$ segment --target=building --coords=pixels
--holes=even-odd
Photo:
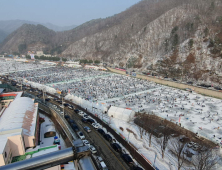
[[[10,93],[0,93],[0,104],[1,102],[2,106],[6,106],[7,107],[11,102],[17,98],[21,97],[22,93],[23,92],[14,92]]]
[[[52,54],[44,54],[44,52],[42,51],[36,51],[36,54],[35,55],[39,57],[41,56],[48,57],[56,57],[51,55]]]
[[[38,144],[39,134],[39,128],[38,103],[34,103],[33,99],[26,97],[21,97],[22,92],[15,92],[13,93],[4,93],[0,95],[1,102],[4,103],[4,108],[0,112],[0,166],[5,165],[11,163],[12,157],[18,156],[20,155],[24,155],[26,148],[34,147]]]
[[[36,56],[43,56],[44,55],[43,51],[36,51]]]
[[[83,66],[79,65],[79,62],[66,61],[63,65],[63,66],[70,67],[79,68]]]
[[[5,131],[1,131],[0,134],[0,166],[7,165],[5,164],[10,164],[12,160],[12,157],[25,154],[25,150],[24,141],[22,137],[23,130],[20,128],[21,129],[17,129]]]

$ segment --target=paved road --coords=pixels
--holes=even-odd
[[[96,155],[101,156],[104,160],[109,170],[130,170],[130,167],[125,163],[121,157],[121,155],[115,151],[114,151],[109,142],[104,139],[93,127],[88,123],[83,123],[81,120],[82,117],[75,113],[73,112],[75,111],[68,109],[66,106],[65,109],[65,113],[69,115],[76,123],[81,131],[83,132],[86,137],[86,138],[91,144],[95,146],[98,152]],[[83,128],[85,126],[89,126],[92,131],[90,133],[86,132]],[[56,102],[51,100],[50,102],[57,105],[59,108],[59,104]]]

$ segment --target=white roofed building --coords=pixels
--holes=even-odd
[[[10,163],[11,159],[11,157],[18,156],[24,154],[25,150],[25,148],[33,147],[37,145],[38,144],[39,124],[38,119],[39,121],[38,112],[38,103],[34,103],[34,100],[30,98],[26,97],[16,97],[8,106],[1,115],[0,118],[0,166]]]

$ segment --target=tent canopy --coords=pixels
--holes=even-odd
[[[135,115],[135,112],[132,110],[121,108],[113,106],[112,105],[108,111],[108,115],[111,117],[112,117],[122,120],[127,121],[132,120]]]

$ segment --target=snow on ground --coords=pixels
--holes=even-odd
[[[44,134],[46,126],[47,125],[52,124],[50,125],[54,125],[54,123],[46,116],[40,113],[39,112],[40,117],[44,118],[45,120],[46,121],[41,124],[40,135],[40,147],[44,147],[53,145],[54,139],[54,137],[44,138]],[[60,139],[60,143],[61,149],[63,149],[67,148],[64,141],[58,132],[56,130],[56,136]]]
[[[98,114],[98,117],[106,122],[108,122],[111,127],[118,133],[121,134],[122,138],[123,136],[127,142],[128,141],[137,148],[139,153],[146,157],[151,163],[153,166],[155,155],[156,153],[157,155],[157,160],[156,158],[155,166],[161,170],[167,170],[171,169],[172,170],[176,170],[176,162],[172,161],[171,157],[167,152],[164,159],[162,159],[161,154],[161,152],[159,147],[154,138],[155,138],[153,135],[152,143],[151,147],[149,147],[148,136],[144,134],[143,139],[140,139],[139,133],[140,134],[138,127],[132,122],[129,123],[115,118],[111,118],[106,115]],[[133,131],[137,135],[136,139],[135,136],[131,133],[130,133],[125,129],[129,129]],[[106,133],[108,131],[104,128],[103,128]],[[120,130],[120,128],[121,127],[125,130]],[[120,144],[123,147],[121,148],[125,148],[125,147]],[[172,162],[172,167],[170,167]]]
[[[151,82],[121,75],[104,72],[87,70],[56,67],[57,68],[44,68],[36,70],[21,71],[17,74],[11,74],[12,78],[14,78],[18,75],[27,79],[25,80],[33,81],[35,82],[34,86],[42,90],[44,85],[38,83],[47,84],[54,88],[61,90],[70,91],[69,99],[78,99],[82,101],[89,101],[89,105],[88,109],[102,117],[100,114],[101,110],[99,109],[95,110],[95,103],[102,104],[107,107],[111,105],[124,108],[129,108],[136,111],[153,113],[177,124],[181,123],[181,126],[219,144],[222,142],[222,131],[221,127],[222,121],[222,100],[197,94],[194,92],[191,93],[187,91],[176,89]],[[146,138],[144,137],[143,141],[137,140],[131,135],[129,136],[130,142],[140,149],[138,150],[142,153],[152,162],[157,152],[157,159],[156,164],[159,169],[169,169],[171,157],[167,155],[163,162],[154,139],[153,147],[148,150],[143,148],[147,148]],[[111,125],[117,130],[119,131],[119,125],[124,128],[130,126],[127,122],[121,122],[121,120],[110,120],[107,116],[103,116],[103,119],[107,122],[111,121]],[[139,134],[138,131],[134,124],[129,127]],[[123,134],[127,139],[127,135],[126,129]],[[32,69],[36,69],[34,65]],[[171,168],[172,170],[175,165],[175,164]]]

